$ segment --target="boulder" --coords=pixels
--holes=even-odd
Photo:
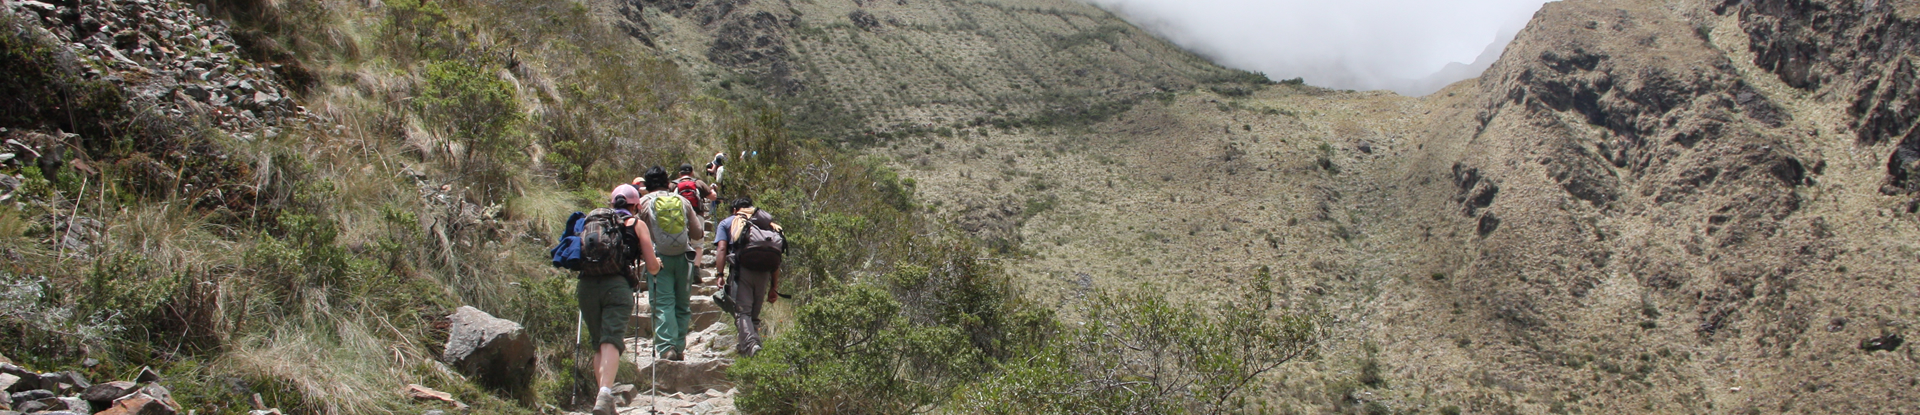
[[[687,393],[703,393],[710,389],[726,389],[732,386],[725,376],[731,361],[718,359],[710,360],[691,359],[684,361],[670,361],[662,359],[640,358],[638,362],[638,372],[646,375],[639,381],[644,382],[650,381],[655,374],[653,370],[657,368],[658,386],[662,393],[682,392]],[[635,385],[644,389],[646,384]]]
[[[533,343],[523,326],[513,321],[497,318],[470,306],[463,306],[450,316],[449,338],[446,342],[444,360],[458,370],[475,378],[483,384],[495,387],[516,388],[525,386],[535,366],[535,351]]]
[[[114,400],[125,396],[135,391],[137,387],[137,383],[126,381],[112,381],[92,385],[80,394],[80,398],[92,402],[100,403],[100,406],[106,406]]]
[[[18,384],[21,379],[20,377],[10,374],[0,373],[0,390],[6,390],[12,388],[14,384]]]

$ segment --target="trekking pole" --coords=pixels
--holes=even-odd
[[[576,346],[574,350],[574,360],[575,364],[574,373],[576,384],[581,383],[579,363],[581,360],[581,352],[583,347],[583,335],[584,317],[582,311],[576,310]],[[571,405],[577,405],[580,393],[575,392],[572,398]],[[588,366],[591,367],[591,362]]]
[[[659,414],[657,398],[658,398],[658,368],[661,363],[659,349],[653,345],[654,338],[659,336],[650,334],[648,345],[653,357],[650,370],[649,395],[648,414]],[[654,307],[649,307],[649,322],[658,325],[659,313]],[[657,287],[651,287],[649,297],[659,294]],[[650,277],[648,282],[650,285],[653,281]],[[654,333],[650,329],[649,333]]]

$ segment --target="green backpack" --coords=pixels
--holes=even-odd
[[[647,196],[643,201],[651,219],[652,239],[656,254],[673,255],[682,254],[689,251],[691,241],[687,233],[689,222],[685,199],[676,194],[668,192],[657,192]]]

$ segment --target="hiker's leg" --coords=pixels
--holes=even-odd
[[[619,349],[615,344],[600,343],[598,355],[594,361],[597,383],[599,387],[605,388],[609,388],[613,386],[618,371],[619,353]]]
[[[676,349],[684,352],[686,348],[685,339],[690,332],[691,320],[690,300],[691,294],[691,281],[694,270],[691,253],[672,257],[674,261],[679,263],[681,268],[675,273],[677,276],[674,281],[676,285],[673,298],[677,322],[676,327],[678,331],[674,339],[673,345]]]
[[[663,266],[660,273],[649,276],[650,292],[649,301],[653,326],[652,344],[656,355],[664,355],[673,347],[671,334],[678,333],[678,328],[673,325],[678,321],[674,316],[673,300],[674,296],[671,280],[673,273],[670,269],[673,262],[669,257],[660,257]]]
[[[590,361],[588,366],[593,372],[594,377],[598,380],[601,370],[599,369],[601,360],[597,356],[599,340],[602,336],[603,329],[602,324],[604,320],[600,318],[602,305],[601,301],[604,297],[597,286],[591,283],[589,278],[581,278],[576,280],[576,296],[581,318],[587,332],[587,336],[584,340],[586,347],[590,350],[594,350],[594,359]]]
[[[740,278],[736,290],[737,295],[735,300],[741,311],[738,320],[745,321],[737,326],[741,328],[738,346],[739,351],[744,352],[761,343],[760,315],[763,311],[770,278],[769,273],[742,269],[738,273]]]
[[[633,293],[622,277],[588,277],[577,280],[577,298],[581,306],[582,315],[588,327],[590,341],[598,352],[592,363],[599,386],[610,387],[618,366],[618,354],[623,348],[627,322],[633,308]]]

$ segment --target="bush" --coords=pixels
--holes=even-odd
[[[1272,299],[1270,272],[1264,268],[1257,274],[1254,288],[1240,299],[1208,312],[1192,304],[1175,304],[1148,288],[1121,292],[1099,291],[1085,305],[1083,322],[1070,326],[1045,349],[1028,359],[1012,359],[1004,371],[963,394],[962,407],[972,411],[991,413],[1211,413],[1240,411],[1250,406],[1242,393],[1259,383],[1261,375],[1281,365],[1312,354],[1320,334],[1312,317],[1275,309]]]
[[[768,341],[761,355],[743,360],[729,372],[743,387],[737,404],[748,413],[820,413],[887,414],[907,413],[937,402],[949,385],[979,372],[978,351],[968,346],[964,334],[951,326],[926,326],[913,324],[900,313],[901,305],[882,290],[868,285],[853,285],[836,294],[817,299],[801,307],[791,330]]]

